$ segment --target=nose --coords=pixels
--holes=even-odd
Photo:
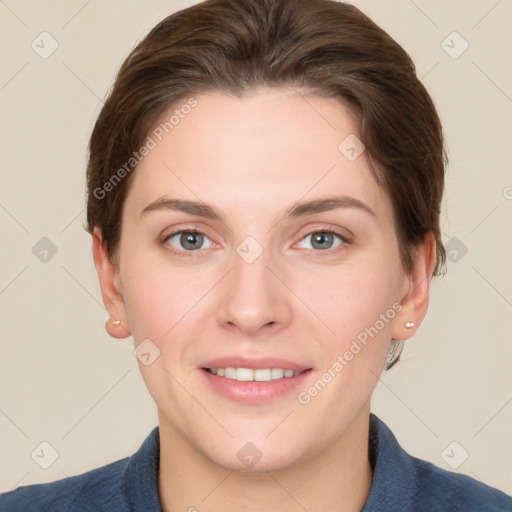
[[[291,322],[292,314],[290,291],[275,274],[279,275],[266,250],[254,261],[250,263],[246,261],[235,252],[233,259],[233,268],[225,278],[217,314],[219,324],[226,328],[248,337],[253,337],[263,333],[268,334],[276,332],[288,326]]]

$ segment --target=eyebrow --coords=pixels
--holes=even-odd
[[[284,218],[299,217],[322,212],[338,209],[354,208],[367,213],[376,218],[375,212],[361,200],[348,196],[333,196],[325,198],[306,201],[300,201],[295,203],[285,211]],[[142,216],[152,211],[165,210],[175,210],[194,215],[214,220],[225,222],[224,215],[216,208],[206,203],[196,201],[168,198],[163,197],[158,199],[151,203],[142,210],[141,215]]]

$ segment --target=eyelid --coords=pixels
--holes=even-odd
[[[352,232],[345,228],[345,229],[331,225],[326,224],[326,225],[317,226],[312,228],[311,227],[306,229],[303,234],[300,235],[297,241],[302,241],[306,236],[317,233],[329,233],[334,234],[338,236],[346,243],[351,243],[354,236]]]
[[[185,224],[179,224],[181,225],[174,226],[167,232],[168,227],[161,232],[162,233],[159,237],[160,240],[165,240],[173,236],[184,232],[189,233],[196,233],[201,234],[207,237],[212,241],[212,235],[208,234],[211,230],[207,227],[193,225]]]

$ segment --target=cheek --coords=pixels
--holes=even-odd
[[[178,272],[171,276],[165,269],[160,269],[148,264],[149,262],[132,257],[125,267],[125,275],[122,280],[128,284],[123,286],[125,305],[133,337],[136,343],[145,338],[151,338],[158,346],[172,331],[173,327],[186,312],[185,307],[190,301],[188,295],[192,296],[191,286],[183,282]]]
[[[309,303],[324,323],[335,333],[331,338],[335,344],[345,343],[356,337],[359,333],[372,326],[378,321],[382,314],[386,315],[385,321],[394,318],[394,311],[392,307],[396,298],[395,291],[398,277],[392,266],[388,266],[387,272],[383,268],[367,266],[368,267],[344,269],[338,272],[333,271],[326,283],[325,287],[308,287],[307,295]],[[379,331],[389,332],[391,328],[391,322],[378,322]]]
[[[125,304],[132,335],[136,346],[145,339],[150,339],[157,347],[170,368],[180,367],[184,372],[189,370],[190,349],[200,340],[205,324],[205,318],[211,319],[213,308],[206,298],[215,286],[219,276],[210,270],[192,272],[188,269],[170,268],[164,259],[155,258],[149,263],[147,258],[137,258],[132,252],[132,257],[125,267],[125,275],[127,284],[125,292]]]
[[[140,282],[136,279],[130,283],[130,291],[125,296],[125,301],[129,322],[131,327],[132,335],[136,343],[143,339],[148,338],[152,339],[156,343],[171,326],[170,322],[172,319],[168,317],[167,313],[171,306],[169,303],[168,298],[164,296],[163,291],[160,287],[155,288],[155,283],[151,282],[151,277]]]
[[[397,286],[397,269],[390,262],[386,272],[381,268],[370,266],[333,275],[329,282],[329,293],[318,293],[311,298],[324,306],[317,312],[334,333],[323,336],[320,349],[324,355],[320,372],[318,389],[327,388],[314,401],[318,412],[325,409],[332,411],[332,417],[325,427],[333,430],[353,411],[358,410],[370,397],[385,364],[391,338],[391,331],[396,312],[396,296],[394,292]]]

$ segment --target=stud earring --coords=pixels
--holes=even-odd
[[[409,329],[413,328],[415,324],[413,323],[415,322],[405,322],[404,325],[407,329]]]
[[[117,326],[118,325],[120,325],[121,321],[119,320],[113,320],[112,318],[112,323]]]

